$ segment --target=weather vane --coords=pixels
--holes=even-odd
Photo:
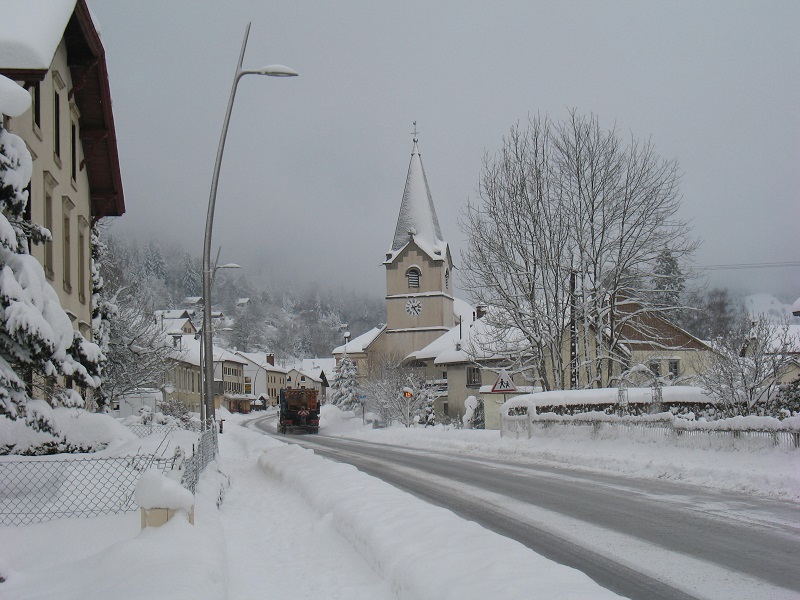
[[[412,133],[413,137],[413,142],[416,143],[418,142],[418,137],[417,122],[415,121],[413,122],[414,130]]]

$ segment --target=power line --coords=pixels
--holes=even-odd
[[[696,265],[696,268],[707,270],[735,270],[750,269],[773,268],[780,268],[800,266],[800,261],[784,261],[782,262],[745,263],[720,264],[712,265]]]

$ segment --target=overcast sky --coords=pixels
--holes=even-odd
[[[246,24],[253,22],[244,63],[246,69],[279,62],[300,72],[299,78],[244,77],[239,84],[221,173],[213,237],[214,247],[222,245],[222,262],[240,262],[249,273],[276,283],[320,281],[380,294],[384,291],[383,258],[392,241],[412,146],[412,121],[419,123],[419,145],[441,226],[458,266],[462,235],[457,224],[462,208],[475,194],[483,154],[496,152],[511,125],[539,112],[563,120],[570,109],[598,115],[602,126],[653,141],[660,156],[678,159],[682,172],[683,218],[692,220],[695,234],[705,242],[695,258],[699,265],[800,261],[800,2],[637,2],[486,1],[321,2],[236,0],[88,0],[102,33],[108,61],[127,210],[111,231],[147,239],[177,240],[200,256],[211,178],[221,127]],[[711,284],[800,297],[800,267],[765,269],[710,271]]]

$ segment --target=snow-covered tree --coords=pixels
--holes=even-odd
[[[666,246],[655,259],[655,264],[651,278],[653,287],[652,300],[655,307],[668,310],[674,310],[682,305],[681,297],[685,289],[686,278],[676,256]]]
[[[160,246],[156,245],[152,240],[148,245],[144,262],[144,266],[146,274],[158,279],[164,280],[166,276],[166,264],[162,255]]]
[[[84,399],[71,388],[71,384],[93,388],[99,384],[99,365],[102,359],[101,349],[72,328],[71,320],[60,304],[57,294],[47,281],[42,266],[29,254],[28,243],[36,244],[51,240],[51,233],[43,227],[25,220],[25,210],[29,199],[27,189],[32,173],[32,159],[24,140],[3,128],[2,115],[18,116],[28,109],[31,98],[27,92],[5,77],[0,77],[0,194],[0,314],[0,416],[12,419],[24,419],[32,428],[57,434],[47,414],[34,400],[43,400],[52,405],[81,406]]]
[[[578,379],[584,386],[599,387],[608,386],[624,362],[623,332],[647,326],[649,313],[666,311],[647,302],[646,276],[653,272],[665,247],[677,261],[685,259],[696,247],[688,225],[680,219],[679,171],[676,161],[660,159],[650,141],[624,140],[616,130],[603,131],[596,116],[584,117],[572,111],[568,119],[556,124],[543,115],[531,119],[527,127],[513,127],[496,155],[485,157],[478,188],[478,199],[467,206],[461,225],[468,242],[462,254],[461,282],[477,301],[491,308],[485,319],[500,332],[521,332],[529,347],[528,365],[534,368],[544,389],[564,389],[580,368]],[[563,350],[572,343],[574,357]],[[644,337],[650,332],[636,331]]]
[[[416,369],[402,367],[396,357],[390,356],[376,358],[371,364],[371,371],[368,378],[363,384],[363,389],[367,398],[367,410],[377,413],[386,422],[398,421],[407,427],[417,424],[428,424],[428,415],[432,413],[433,393],[426,387],[423,375]]]
[[[91,231],[91,274],[92,294],[91,298],[92,316],[92,327],[95,340],[104,355],[100,368],[102,376],[109,349],[112,320],[116,317],[118,310],[117,306],[109,299],[105,287],[105,281],[102,274],[103,268],[103,261],[108,254],[108,247],[99,232],[96,225]],[[102,386],[91,399],[98,408],[106,409],[109,405]]]
[[[181,282],[183,289],[183,293],[187,296],[201,295],[201,268],[189,252],[184,252],[182,256],[182,261]]]
[[[180,348],[173,345],[154,318],[152,307],[146,300],[126,289],[117,292],[110,300],[116,307],[116,313],[110,324],[107,358],[104,369],[102,390],[105,397],[109,402],[138,388],[160,386],[172,364],[169,359],[180,356]]]
[[[337,367],[335,379],[331,384],[332,393],[329,402],[342,410],[349,411],[354,411],[362,406],[359,397],[359,387],[357,365],[344,353]]]
[[[700,385],[717,400],[717,406],[724,416],[744,416],[754,414],[766,414],[793,359],[793,354],[800,346],[800,341],[793,334],[788,319],[779,322],[762,315],[753,322],[749,331],[744,335],[734,333],[717,339],[712,344],[713,352],[708,353],[699,377]]]

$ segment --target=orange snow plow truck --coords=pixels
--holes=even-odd
[[[300,430],[310,433],[319,433],[319,418],[320,408],[317,390],[309,389],[295,389],[290,388],[280,390],[280,407],[279,432],[285,435],[290,428],[295,431]]]

